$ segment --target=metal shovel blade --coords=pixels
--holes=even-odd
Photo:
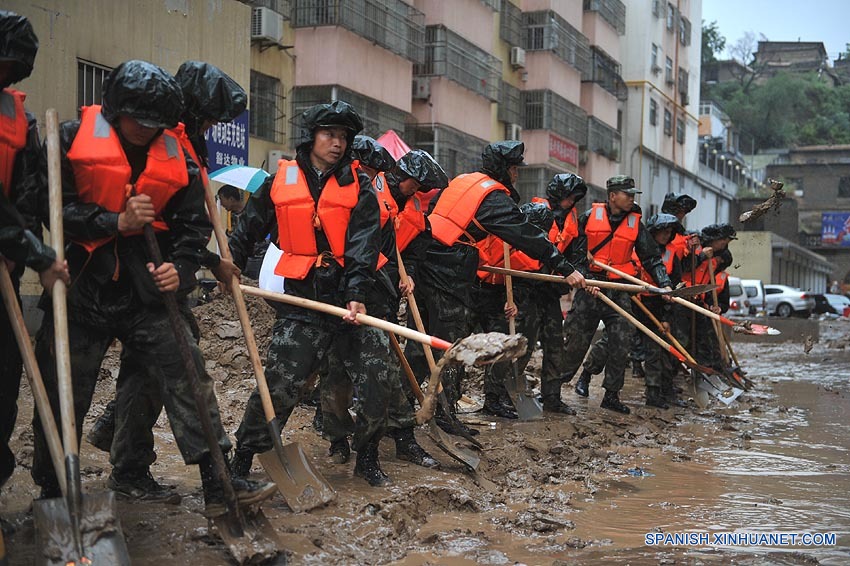
[[[295,512],[307,511],[327,504],[335,499],[336,493],[332,487],[322,475],[312,466],[303,450],[298,443],[290,443],[282,446],[282,455],[278,455],[274,449],[259,455],[259,459],[266,472],[275,483],[291,509]]]
[[[432,421],[427,422],[424,426],[425,430],[431,439],[441,450],[466,467],[468,471],[473,472],[477,469],[480,463],[480,459],[474,452],[467,448],[458,445],[455,440]]]
[[[510,377],[506,382],[506,390],[513,403],[517,413],[518,418],[522,420],[532,420],[542,418],[543,411],[542,406],[528,389],[524,377],[520,376],[515,362],[511,362],[512,380]]]
[[[703,409],[709,406],[710,398],[708,391],[709,386],[704,383],[705,380],[702,374],[692,369],[691,374],[693,389],[693,397],[699,408]]]
[[[123,566],[131,563],[116,509],[114,493],[110,492],[82,495],[82,511],[80,523],[80,533],[84,556],[76,556],[73,529],[65,497],[35,501],[33,509],[37,544],[40,550],[35,563],[40,565],[59,566],[87,564],[97,565],[104,564]]]
[[[737,399],[744,391],[744,390],[737,387],[730,386],[726,384],[716,375],[704,375],[704,382],[710,384],[710,388],[706,391],[724,404],[729,405]]]
[[[682,287],[668,291],[659,292],[654,294],[665,295],[671,297],[678,297],[685,298],[702,295],[703,294],[711,291],[717,288],[717,285],[705,284],[707,285],[698,285],[687,287]]]
[[[222,539],[227,546],[229,551],[239,564],[263,564],[279,555],[281,546],[275,532],[262,511],[242,508],[242,536],[237,536],[234,532],[228,516],[222,515],[209,520],[211,531]]]

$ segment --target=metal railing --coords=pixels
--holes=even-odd
[[[590,66],[590,50],[587,38],[554,11],[523,12],[524,48],[528,51],[551,51],[568,64],[574,67],[583,74],[587,72]]]
[[[522,124],[521,90],[503,81],[500,88],[500,92],[498,108],[498,120],[509,123]]]
[[[588,118],[588,125],[587,146],[589,150],[606,157],[611,160],[619,162],[621,155],[622,137],[619,131],[594,117]]]
[[[369,40],[394,53],[418,64],[423,60],[424,22],[424,14],[400,0],[296,0],[293,22],[294,28],[330,26],[341,26],[364,38]]]
[[[501,72],[501,61],[449,29],[442,25],[426,26],[424,63],[414,65],[414,76],[444,76],[466,88],[492,101],[498,101]]]
[[[515,187],[520,195],[521,202],[529,202],[533,197],[537,197],[545,195],[547,185],[556,174],[563,172],[549,167],[521,167],[519,170],[519,177]]]
[[[295,87],[292,92],[292,138],[296,146],[307,138],[308,133],[302,127],[300,120],[302,112],[308,108],[317,104],[331,102],[335,90],[337,100],[344,100],[353,106],[363,121],[364,127],[362,134],[377,137],[389,129],[404,132],[408,114],[403,111],[342,87],[330,85],[329,86]]]
[[[500,39],[513,46],[521,46],[523,41],[523,29],[522,12],[520,8],[507,0],[502,1],[500,13]]]
[[[596,12],[617,31],[619,35],[625,35],[626,7],[620,0],[584,0],[583,10],[591,12]]]
[[[481,168],[481,153],[488,142],[443,125],[436,125],[432,127],[426,124],[409,124],[405,132],[405,139],[412,147],[422,149],[429,152],[436,159],[451,178],[459,174],[472,172]]]
[[[582,79],[583,82],[593,82],[598,84],[613,95],[619,100],[623,101],[628,98],[628,89],[624,81],[621,76],[621,66],[612,58],[596,46],[591,46],[591,64],[588,72],[583,74]]]
[[[541,129],[548,130],[561,135],[575,142],[582,147],[587,143],[588,122],[586,113],[578,106],[549,90],[537,90],[533,91],[521,91],[521,103],[523,111],[523,127],[528,130]]]

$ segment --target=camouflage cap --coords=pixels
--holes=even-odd
[[[635,182],[632,177],[625,175],[617,175],[608,179],[606,185],[608,192],[619,191],[631,194],[641,194],[641,192],[635,188]]]

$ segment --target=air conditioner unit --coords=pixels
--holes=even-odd
[[[505,130],[506,139],[513,140],[520,140],[521,138],[522,128],[519,124],[513,123],[507,123]]]
[[[251,40],[267,41],[278,44],[281,44],[283,37],[283,15],[264,7],[255,7],[252,12],[251,27]]]
[[[266,170],[273,175],[278,171],[278,165],[279,161],[287,157],[283,151],[279,150],[270,150],[268,153],[268,158],[266,166]]]
[[[428,100],[430,97],[430,77],[413,77],[412,98],[415,100]]]
[[[510,61],[511,65],[515,68],[524,68],[526,61],[526,52],[523,48],[514,46],[516,47],[511,47],[510,56]]]

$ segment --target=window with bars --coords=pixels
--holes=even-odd
[[[500,39],[513,46],[521,46],[523,41],[522,16],[522,12],[520,8],[513,4],[508,0],[504,0],[501,4],[500,17]]]
[[[500,89],[499,103],[498,108],[498,119],[506,123],[521,124],[522,120],[521,103],[521,91],[508,83],[502,82]]]
[[[553,177],[563,171],[548,167],[520,167],[518,171],[519,177],[515,187],[520,196],[521,202],[529,202],[532,198],[545,195],[546,187]]]
[[[657,125],[657,118],[658,104],[654,99],[650,99],[649,108],[649,121],[650,125]]]
[[[676,139],[679,144],[684,144],[685,138],[685,121],[682,119],[677,119],[676,134]]]
[[[251,135],[278,143],[283,143],[285,117],[285,111],[284,98],[281,93],[282,87],[280,80],[275,77],[269,76],[252,70],[250,76],[250,97],[249,130]]]
[[[386,49],[415,63],[419,63],[423,61],[424,21],[424,14],[412,6],[400,0],[298,0],[294,9],[293,27],[341,26],[364,38],[369,40]]]
[[[111,71],[110,67],[105,66],[85,60],[77,59],[77,105],[78,117],[80,114],[80,110],[83,106],[98,105],[102,103],[102,84],[107,74]]]
[[[619,35],[625,34],[626,10],[625,5],[619,0],[584,0],[583,10],[591,12],[596,12],[612,27],[616,30]]]
[[[524,33],[524,48],[528,51],[551,51],[562,60],[584,74],[589,70],[591,57],[589,43],[586,37],[555,12],[551,11],[526,12],[522,13]]]
[[[572,140],[582,146],[586,145],[587,137],[587,115],[581,108],[550,90],[521,91],[521,104],[523,112],[523,127],[528,130],[539,129],[548,130]]]
[[[672,115],[669,110],[665,109],[664,112],[664,133],[669,136],[673,135],[672,134]]]
[[[665,82],[669,84],[674,84],[673,71],[673,62],[670,57],[666,57],[665,66]]]
[[[588,149],[613,161],[619,161],[621,150],[621,134],[614,128],[594,117],[588,118],[588,140],[587,145]]]
[[[492,101],[498,101],[501,72],[501,61],[442,25],[426,26],[425,41],[425,59],[423,64],[414,65],[414,76],[444,76],[466,88]]]
[[[436,125],[433,129],[430,125],[408,124],[405,133],[405,140],[413,147],[427,151],[439,162],[450,178],[462,173],[466,173],[478,170],[481,166],[481,152],[488,142],[446,126]]]
[[[593,82],[598,84],[613,95],[619,100],[626,100],[628,96],[628,89],[620,74],[621,70],[621,66],[612,58],[597,46],[591,46],[591,65],[587,73],[582,76],[583,82]]]

